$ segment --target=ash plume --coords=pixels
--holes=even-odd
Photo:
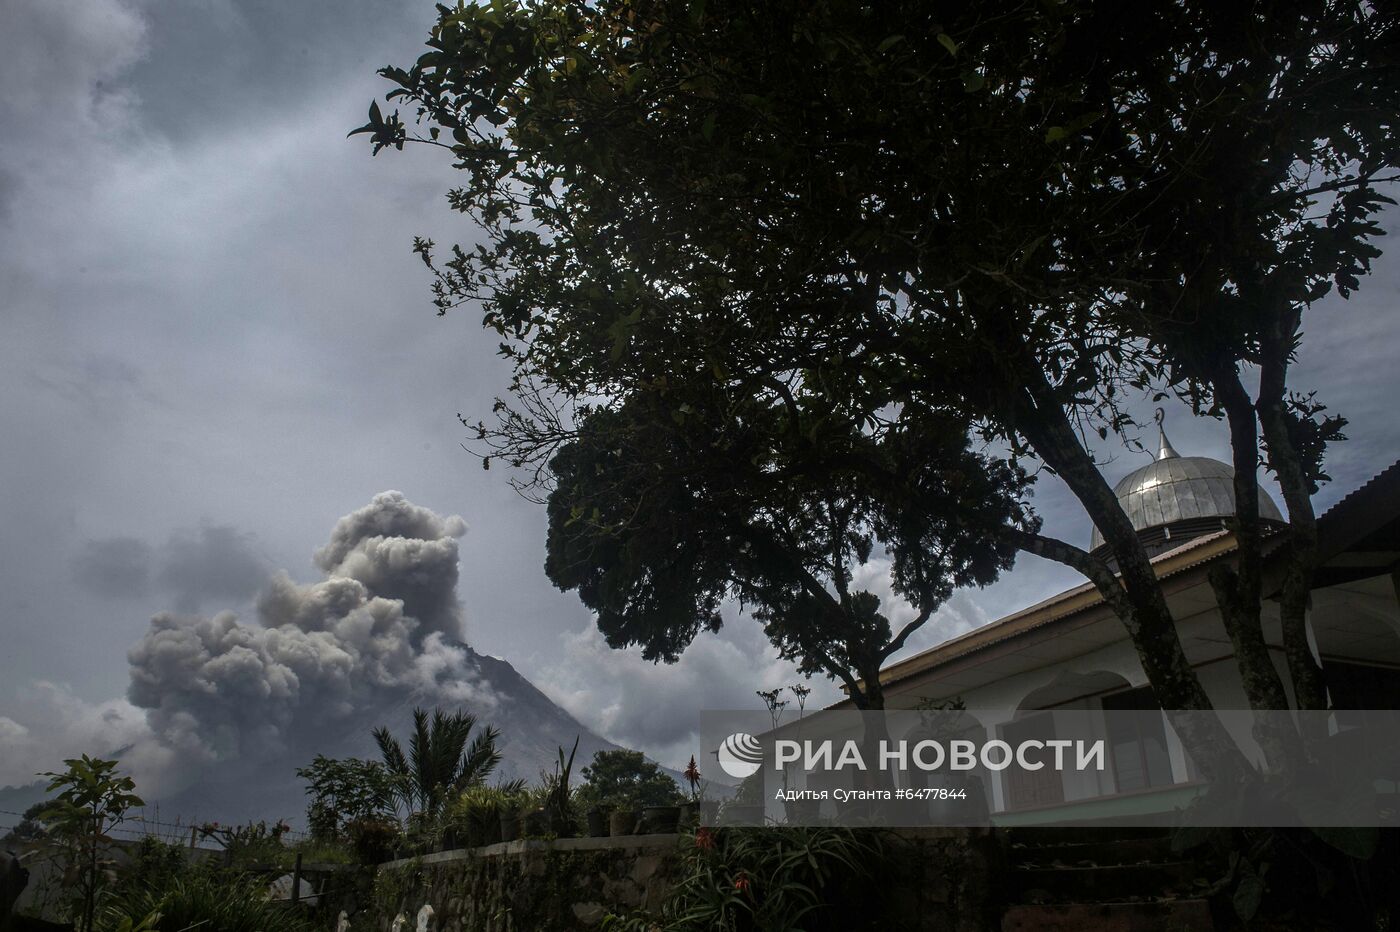
[[[488,715],[495,701],[460,642],[462,619],[457,597],[458,538],[466,532],[465,521],[412,504],[401,493],[389,491],[339,521],[314,560],[326,578],[301,586],[284,573],[275,574],[257,599],[257,623],[245,623],[228,611],[212,616],[167,612],[156,615],[141,642],[130,651],[130,703],[145,710],[153,742],[180,761],[196,764],[265,759],[324,744],[339,733],[362,729],[363,712],[374,710],[388,712],[415,701],[467,704]]]

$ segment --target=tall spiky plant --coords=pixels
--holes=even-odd
[[[431,715],[421,707],[413,710],[414,726],[407,755],[399,741],[383,726],[372,732],[385,766],[396,779],[399,799],[411,814],[429,821],[437,817],[447,800],[454,794],[470,786],[482,785],[501,761],[501,755],[496,746],[499,730],[484,724],[473,738],[472,733],[477,727],[477,717],[461,711],[449,713],[436,708]]]

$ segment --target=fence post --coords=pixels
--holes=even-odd
[[[295,857],[294,866],[292,876],[292,884],[290,900],[293,905],[298,904],[300,897],[300,889],[303,853],[298,852]]]

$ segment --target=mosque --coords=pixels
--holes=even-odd
[[[1155,710],[1156,704],[1124,626],[1087,582],[884,668],[882,678],[888,709],[910,709],[958,699],[990,734],[1010,741],[1022,734],[1044,735],[1056,710]],[[1400,465],[1398,461],[1318,517],[1321,558],[1308,618],[1310,640],[1322,668],[1334,710],[1400,709]],[[1216,709],[1248,709],[1230,642],[1207,577],[1212,565],[1231,560],[1237,543],[1226,521],[1235,512],[1231,465],[1206,457],[1179,455],[1162,431],[1156,460],[1123,478],[1114,490],[1151,556],[1189,659]],[[1112,816],[1125,805],[1165,812],[1189,800],[1199,777],[1161,713],[1112,718],[1135,723],[1108,735],[1109,767],[1089,778],[1045,769],[1034,773],[1011,771],[987,774],[988,803],[997,823],[1008,825]],[[1263,615],[1266,640],[1290,693],[1276,602],[1266,596]],[[1284,521],[1276,505],[1261,490],[1260,515],[1266,524]],[[1090,550],[1105,556],[1103,540],[1095,531]]]

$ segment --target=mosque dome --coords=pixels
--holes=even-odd
[[[1182,456],[1172,447],[1160,425],[1162,420],[1159,408],[1159,451],[1155,460],[1120,480],[1113,491],[1151,557],[1172,549],[1188,541],[1223,529],[1227,518],[1235,515],[1234,470],[1229,464],[1207,457]],[[1283,523],[1283,517],[1272,499],[1260,489],[1259,514],[1263,522]],[[1107,556],[1103,537],[1095,527],[1090,550],[1101,556]]]

